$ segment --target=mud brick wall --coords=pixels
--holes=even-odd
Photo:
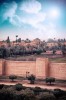
[[[36,65],[34,61],[6,61],[6,67],[7,71],[6,69],[6,75],[9,75],[14,74],[18,76],[26,76],[26,72],[29,72],[29,74],[34,74],[35,76]]]
[[[2,72],[3,62],[4,61],[0,60],[0,75],[2,75]]]
[[[66,81],[66,63],[50,63],[49,68],[49,76],[56,77],[54,78],[61,79],[65,79]]]
[[[48,58],[37,58],[36,63],[36,77],[40,78],[44,78],[48,77],[48,65],[49,63]]]
[[[65,79],[66,81],[66,63],[53,63],[49,62],[48,58],[37,58],[36,61],[15,61],[5,60],[1,59],[0,62],[0,75],[12,75],[13,74],[19,76],[25,76],[26,78],[26,75],[34,74],[36,77],[37,78],[43,78],[50,77],[54,77],[58,79]]]

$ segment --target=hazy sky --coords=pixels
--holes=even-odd
[[[10,39],[13,40],[15,39],[15,35],[17,35],[21,38],[24,39],[28,38],[30,39],[39,38],[43,40],[49,38],[66,38],[66,0],[0,0],[0,40],[6,39],[8,35],[9,37],[10,35]]]

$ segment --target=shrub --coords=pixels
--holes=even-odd
[[[35,80],[35,76],[32,74],[28,77],[28,79],[30,82],[30,84],[34,84]]]
[[[62,96],[61,98],[60,96],[58,100],[66,100],[66,96]]]
[[[37,50],[36,53],[38,55],[39,55],[44,51],[40,50]]]
[[[22,90],[23,88],[22,84],[19,83],[15,85],[15,89],[18,91]]]
[[[10,87],[8,85],[4,85],[3,89],[8,89]]]
[[[1,90],[0,91],[0,99],[3,100],[36,100],[35,97],[33,90],[29,89],[31,88],[26,88],[25,90],[19,91],[15,91],[13,87],[7,87],[9,88],[4,88]]]
[[[44,92],[46,93],[42,93],[38,96],[36,97],[40,100],[56,100],[55,96],[51,93],[50,95],[48,92]]]
[[[13,100],[13,94],[11,90],[7,89],[6,90],[5,88],[1,90],[0,93],[0,99],[3,100]]]
[[[11,79],[13,83],[14,79],[17,79],[17,76],[13,75],[10,75],[9,78],[10,79]]]
[[[56,98],[58,98],[62,96],[66,95],[66,92],[60,89],[54,89],[53,94],[54,94]]]
[[[51,77],[48,77],[45,79],[46,83],[50,83],[50,86],[52,82],[55,82],[55,78]]]
[[[14,93],[13,96],[13,100],[24,100],[24,95],[21,93]]]
[[[0,84],[0,88],[1,90],[4,86],[4,84]]]
[[[36,100],[33,90],[29,89],[31,88],[25,88],[27,89],[23,90],[22,95],[24,96],[24,100]]]
[[[56,52],[56,50],[53,50],[53,54],[57,53]]]
[[[50,93],[52,91],[50,90],[49,90],[45,88],[45,89],[42,90],[42,92],[46,92]]]
[[[34,90],[35,95],[38,95],[41,91],[42,93],[42,89],[39,87],[35,87]]]

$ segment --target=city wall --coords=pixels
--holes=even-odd
[[[35,76],[36,71],[35,73],[36,69],[36,62],[34,61],[6,61],[6,68],[5,75],[16,74],[14,75],[22,76],[26,76],[26,74],[34,74]]]
[[[49,68],[49,74],[50,78],[51,76],[56,78],[59,79],[65,79],[66,81],[66,63],[50,63]]]
[[[24,76],[25,77],[29,75],[33,74],[38,78],[39,78],[54,77],[58,79],[62,79],[66,80],[66,63],[55,63],[49,62],[48,58],[37,58],[36,61],[16,61],[4,60],[0,60],[0,75],[8,75],[6,76],[14,74],[15,75],[20,76]]]
[[[0,75],[2,75],[2,72],[3,68],[2,70],[3,66],[3,60],[0,60]]]

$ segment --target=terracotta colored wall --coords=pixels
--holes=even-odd
[[[26,76],[26,72],[30,72],[30,74],[35,74],[35,71],[36,65],[35,61],[7,61],[6,66],[7,71],[6,69],[6,75],[15,74],[16,75],[20,75],[18,76],[22,75],[20,76]]]
[[[41,78],[46,78],[48,75],[48,59],[46,58],[37,58],[36,63],[36,77]]]
[[[2,62],[4,61],[0,60],[0,75],[2,75]]]
[[[49,76],[54,77],[58,79],[66,79],[66,63],[50,63],[49,68]]]
[[[48,76],[57,78],[58,79],[66,79],[66,63],[49,63],[48,58],[37,58],[36,61],[14,61],[4,60],[0,60],[0,75],[9,75],[14,74],[18,76],[26,76],[26,72],[30,72],[29,75],[32,74],[36,75],[37,78],[44,78],[48,77]]]

